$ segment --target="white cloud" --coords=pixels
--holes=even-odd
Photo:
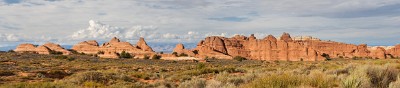
[[[0,41],[7,42],[15,42],[20,41],[20,38],[14,34],[0,34]]]
[[[89,21],[89,26],[87,29],[83,29],[73,33],[71,36],[71,38],[76,40],[89,39],[109,39],[113,37],[117,37],[129,39],[137,39],[140,37],[145,37],[152,38],[157,35],[155,35],[156,31],[156,27],[154,26],[134,26],[130,28],[116,27],[104,24],[100,22],[92,20]]]

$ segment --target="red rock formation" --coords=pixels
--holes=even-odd
[[[380,47],[379,47],[374,50],[372,50],[371,55],[372,58],[379,59],[386,59],[386,50],[384,48]]]
[[[36,46],[32,44],[24,43],[26,44],[22,44],[18,45],[14,51],[17,52],[32,52],[36,51]]]
[[[65,49],[59,45],[57,44],[51,43],[47,43],[41,46],[37,47],[35,45],[31,44],[21,44],[18,46],[17,47],[14,51],[22,53],[23,52],[31,52],[41,54],[49,54],[53,51],[60,52],[64,55],[68,55],[72,53],[71,52]]]
[[[91,41],[87,41],[81,42],[73,46],[72,49],[73,50],[77,51],[79,53],[93,54],[97,54],[99,52],[99,48],[98,43],[94,40],[89,40]]]
[[[143,37],[140,37],[139,41],[137,43],[138,48],[142,49],[144,51],[149,51],[154,52],[151,47],[148,46]]]
[[[186,50],[183,44],[179,43],[180,44],[177,44],[173,51],[174,52],[175,52],[179,55],[183,53],[188,55],[191,56],[195,56],[196,55],[193,50]]]
[[[328,41],[322,41],[318,39],[305,39],[293,40],[288,33],[283,33],[278,41],[273,35],[269,35],[263,39],[258,39],[252,35],[248,37],[237,35],[231,38],[220,37],[214,36],[208,37],[201,41],[197,46],[195,50],[199,50],[199,55],[196,55],[200,58],[209,57],[217,57],[223,59],[231,59],[236,56],[240,56],[255,60],[266,60],[271,61],[275,60],[288,61],[320,61],[324,60],[329,57],[331,58],[346,57],[350,58],[355,56],[360,57],[375,57],[384,58],[385,52],[384,50],[378,49],[378,51],[372,51],[377,53],[372,54],[370,50],[367,49],[367,45],[363,44],[359,45],[347,44],[338,42]],[[325,57],[321,56],[324,55]]]
[[[100,54],[97,56],[105,58],[118,58],[118,55],[115,53],[120,53],[123,51],[129,53],[137,58],[143,58],[145,55],[150,56],[154,55],[155,53],[147,44],[142,37],[138,42],[137,46],[135,46],[131,44],[128,42],[122,42],[117,38],[115,37],[110,40],[110,41],[105,43],[100,46],[97,45],[99,44],[95,41],[94,40],[86,41],[79,43],[73,46],[72,49],[80,53],[91,54]],[[100,52],[104,52],[104,54],[98,53]]]
[[[71,54],[71,52],[65,49],[58,44],[52,43],[47,43],[42,46],[44,46],[48,48],[53,51],[60,52],[64,53],[63,54],[63,55],[67,55]]]
[[[400,44],[397,45],[392,48],[388,50],[388,53],[391,57],[396,58],[400,57]]]

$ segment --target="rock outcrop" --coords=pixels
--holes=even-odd
[[[24,52],[28,52],[42,54],[49,54],[57,52],[61,52],[63,55],[67,55],[71,54],[71,52],[65,49],[59,45],[54,43],[47,43],[43,45],[36,47],[36,45],[30,44],[29,44],[25,43],[27,44],[22,44],[18,45],[14,51],[16,52],[20,52],[20,53]]]
[[[139,41],[137,43],[138,48],[142,49],[143,51],[147,51],[154,52],[150,46],[148,46],[143,37],[140,37]]]
[[[185,49],[184,45],[180,43],[178,44],[177,44],[173,51],[174,52],[175,52],[179,55],[183,53],[183,54],[187,54],[189,56],[196,56],[196,53],[193,53],[197,51],[189,50]]]
[[[147,56],[151,56],[155,54],[151,47],[150,48],[144,40],[144,38],[140,38],[137,45],[133,45],[128,42],[123,42],[118,39],[118,38],[115,37],[110,40],[110,41],[105,43],[100,46],[99,45],[95,40],[93,40],[81,42],[73,46],[72,49],[80,53],[91,54],[96,54],[100,57],[105,58],[119,58],[118,53],[122,53],[124,51],[134,56],[136,57],[134,58],[142,58],[147,55]]]
[[[58,44],[52,43],[47,43],[42,46],[44,46],[48,48],[53,51],[58,52],[60,52],[64,54],[64,55],[68,55],[72,53],[71,52],[62,47]]]
[[[387,52],[388,56],[390,56],[392,58],[400,58],[400,44],[395,45],[393,48],[388,49]]]
[[[214,36],[208,37],[198,43],[197,47],[193,50],[197,50],[199,53],[195,56],[201,58],[210,57],[214,57],[222,59],[231,59],[236,56],[240,56],[245,57],[249,59],[256,60],[262,60],[273,61],[277,60],[284,61],[320,61],[325,60],[329,58],[337,58],[341,57],[345,58],[360,57],[371,57],[376,58],[385,59],[387,54],[385,49],[381,48],[374,50],[368,50],[367,44],[356,45],[330,41],[323,41],[316,38],[309,37],[292,39],[289,33],[283,33],[279,40],[274,37],[275,36],[269,35],[262,39],[258,39],[253,35],[248,37],[240,35],[237,35],[231,38],[229,38]],[[183,51],[182,46],[178,44],[175,51]],[[400,46],[399,44],[398,49],[394,48],[391,52],[400,52]]]

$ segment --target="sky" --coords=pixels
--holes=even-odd
[[[86,40],[108,41],[113,37],[118,37],[123,40],[135,43],[140,37],[144,37],[148,42],[174,42],[195,43],[208,36],[221,36],[230,37],[237,34],[241,34],[246,35],[255,34],[257,38],[263,38],[267,35],[271,34],[279,37],[283,32],[287,32],[294,36],[310,36],[317,37],[323,40],[330,40],[355,44],[360,44],[365,43],[371,45],[394,45],[400,43],[400,0],[290,0],[0,0],[0,47],[26,43],[42,44],[46,42],[53,42],[65,45],[71,45]]]

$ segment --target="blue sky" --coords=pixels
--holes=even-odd
[[[207,36],[213,35],[231,37],[232,35],[239,34],[249,35],[253,33],[260,39],[269,34],[279,36],[284,32],[288,32],[294,36],[306,35],[320,38],[324,40],[331,40],[355,44],[366,43],[370,45],[394,45],[400,43],[400,0],[304,0],[300,1],[296,0],[117,0],[119,1],[111,0],[0,0],[0,46],[7,46],[25,42],[38,44],[48,42],[53,42],[60,43],[64,45],[70,45],[81,41],[94,39],[102,41],[106,41],[115,36],[119,37],[124,40],[134,42],[140,37],[145,37],[147,41],[154,42],[197,42]]]

